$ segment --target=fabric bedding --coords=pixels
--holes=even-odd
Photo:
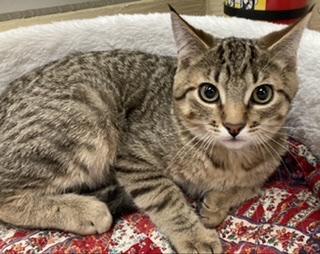
[[[260,195],[248,201],[232,212],[218,228],[219,234],[224,246],[224,253],[275,253],[302,253],[315,254],[320,253],[320,163],[305,146],[293,140],[290,140],[290,151],[283,159],[283,163],[263,188]],[[69,233],[54,231],[25,230],[4,225],[0,226],[0,253],[12,254],[23,253],[106,253],[116,254],[125,253],[129,254],[142,253],[151,253],[155,254],[172,253],[173,251],[165,237],[156,228],[145,214],[137,213],[127,215],[118,220],[109,232],[99,235],[94,235],[82,237]]]

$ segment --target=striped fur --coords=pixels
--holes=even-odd
[[[157,226],[167,235],[178,252],[221,253],[222,249],[214,227],[224,219],[229,209],[256,194],[259,187],[274,171],[280,162],[280,156],[286,152],[286,136],[280,127],[285,119],[298,86],[295,70],[295,54],[301,33],[305,22],[301,22],[287,30],[258,40],[248,40],[232,38],[217,39],[190,26],[174,12],[172,12],[173,29],[178,49],[178,59],[126,51],[95,52],[73,55],[49,64],[26,75],[13,82],[0,98],[0,220],[17,226],[37,228],[54,228],[82,234],[100,233],[108,230],[112,222],[112,216],[138,208],[146,212]],[[246,122],[248,143],[241,149],[233,149],[227,146],[219,139],[226,121],[231,123]],[[248,100],[255,86],[264,82],[271,83],[275,89],[275,97],[272,103],[258,107]],[[207,105],[198,96],[199,85],[203,82],[210,82],[217,86],[221,95],[221,102]],[[198,215],[189,205],[184,196],[183,191],[199,201]],[[287,47],[292,53],[283,54]]]

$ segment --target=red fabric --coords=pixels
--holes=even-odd
[[[304,253],[313,254],[320,253],[320,165],[305,146],[291,140],[289,153],[283,160],[283,164],[265,185],[261,195],[248,201],[227,217],[225,221],[219,226],[218,231],[224,246],[224,253],[261,253],[265,254],[272,253]],[[139,253],[150,254],[172,253],[172,249],[166,239],[155,227],[146,215],[135,213],[118,220],[110,231],[104,234],[82,237],[72,234],[55,231],[37,231],[18,229],[0,224],[0,253],[37,253],[41,252],[60,253],[107,253],[116,254],[120,253],[133,254]]]

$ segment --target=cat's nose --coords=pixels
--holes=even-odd
[[[243,123],[235,124],[228,123],[224,123],[225,128],[227,129],[231,136],[235,138],[245,126],[247,124]]]

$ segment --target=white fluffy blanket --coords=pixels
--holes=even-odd
[[[73,52],[80,51],[84,52],[88,51],[105,50],[120,48],[131,49],[165,55],[175,55],[175,48],[169,22],[169,16],[165,14],[152,14],[148,15],[130,15],[108,16],[85,20],[77,20],[22,28],[0,33],[0,93],[10,81],[39,66],[62,57]],[[300,91],[295,101],[287,124],[290,128],[290,135],[308,145],[320,159],[320,33],[308,30],[304,34],[299,54],[299,73],[301,81]],[[195,17],[185,17],[193,25],[217,36],[222,37],[232,36],[254,38],[280,28],[280,25],[234,18],[214,17],[215,16]]]

